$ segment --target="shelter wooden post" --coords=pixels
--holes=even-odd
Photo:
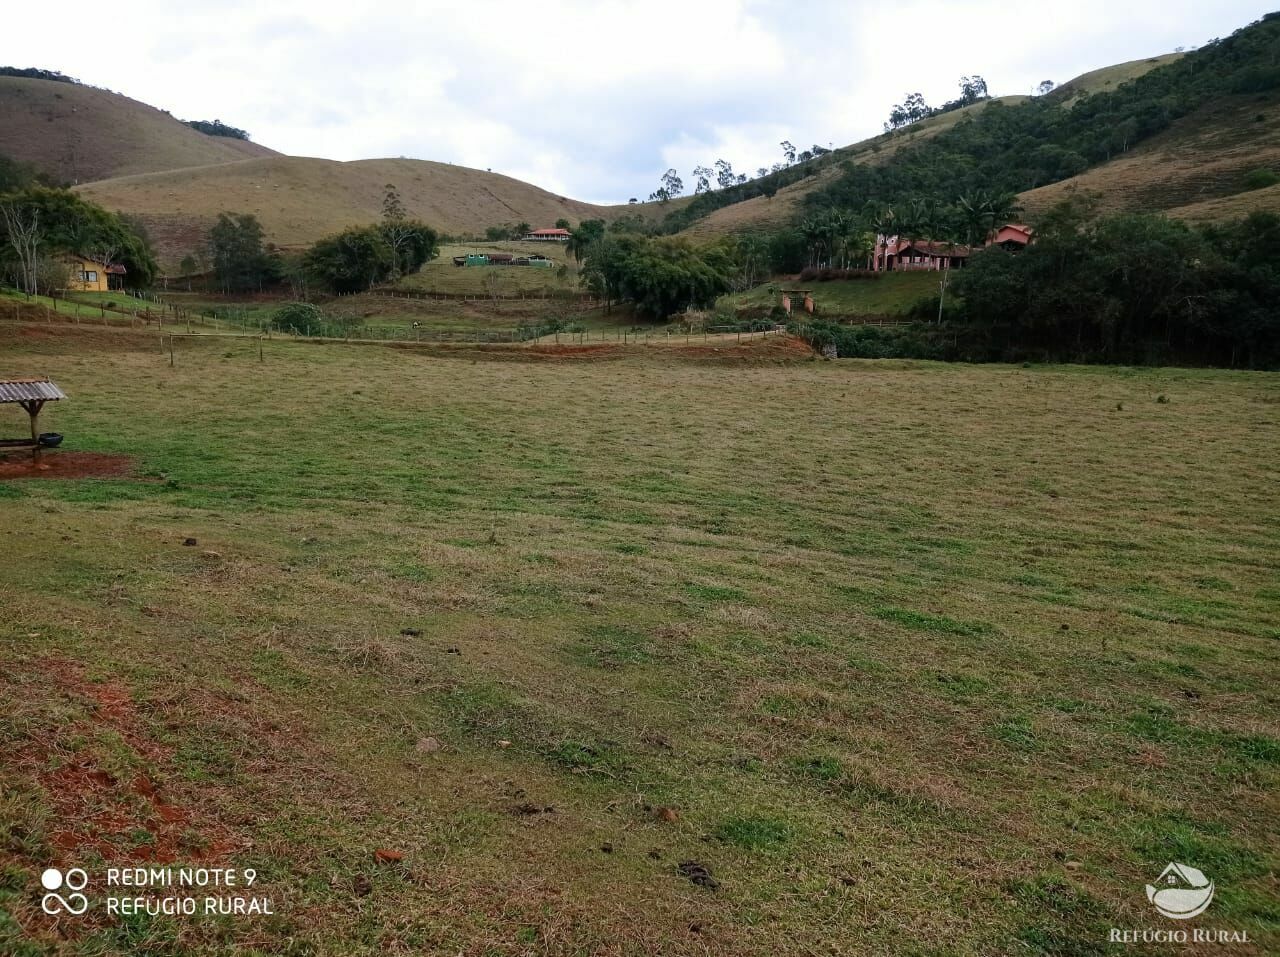
[[[29,417],[29,438],[0,439],[0,450],[11,449],[29,449],[37,467],[41,469],[42,446],[39,428],[39,415],[46,402],[60,400],[66,397],[56,385],[47,379],[38,378],[0,380],[0,404],[12,403],[23,409]],[[61,438],[50,436],[50,445],[57,445]]]
[[[41,399],[19,401],[19,404],[28,414],[30,418],[30,428],[31,440],[38,443],[38,416],[44,404],[45,400]]]

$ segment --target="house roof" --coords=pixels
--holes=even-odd
[[[536,229],[531,231],[530,235],[545,235],[570,236],[570,230],[562,228],[545,228],[543,229]]]
[[[21,378],[17,379],[0,380],[0,403],[14,403],[26,401],[54,401],[66,398],[65,394],[51,381],[46,378]]]
[[[104,267],[104,271],[112,275],[123,275],[127,274],[127,268],[121,264],[109,264],[104,258],[97,256],[91,256],[80,253],[71,254],[69,258],[79,261],[95,263]]]
[[[970,256],[972,251],[969,246],[949,243],[918,240],[903,243],[898,246],[897,252],[900,253],[908,249],[928,255],[939,256],[964,257]]]

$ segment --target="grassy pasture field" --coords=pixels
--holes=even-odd
[[[441,246],[438,257],[425,264],[416,272],[402,278],[396,286],[407,290],[457,295],[490,296],[497,294],[502,296],[535,295],[561,293],[581,294],[582,289],[578,281],[579,267],[560,242],[513,242],[449,243]],[[453,257],[474,253],[488,254],[493,252],[510,253],[520,257],[539,254],[553,261],[556,265],[551,268],[504,266],[484,266],[456,267],[452,261]],[[567,274],[563,277],[557,274],[560,266],[566,267]]]
[[[68,393],[43,424],[68,436],[61,454],[133,455],[131,476],[0,482],[0,952],[11,954],[1106,954],[1108,928],[1161,926],[1142,889],[1173,859],[1213,877],[1217,896],[1199,925],[1247,930],[1253,943],[1211,952],[1265,954],[1280,947],[1277,883],[1280,613],[1279,377],[1238,372],[875,362],[660,361],[641,351],[608,361],[532,361],[532,352],[480,353],[293,343],[188,342],[173,368],[143,331],[0,324],[1,374],[47,373]],[[48,918],[39,911],[40,868],[161,861],[256,868],[276,913],[257,918]],[[3,407],[4,435],[25,423]]]
[[[920,301],[938,294],[941,272],[887,272],[877,279],[818,281],[793,281],[771,280],[746,292],[726,295],[716,304],[721,310],[730,311],[780,305],[782,291],[788,289],[808,289],[812,291],[818,315],[832,318],[884,316],[903,316]]]

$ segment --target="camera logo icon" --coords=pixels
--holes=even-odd
[[[64,911],[72,915],[82,915],[88,908],[88,898],[80,892],[88,885],[88,875],[82,868],[69,868],[64,874],[60,869],[50,867],[41,874],[41,884],[46,891],[40,903],[45,914],[54,915]],[[59,892],[64,889],[69,892],[65,897]]]

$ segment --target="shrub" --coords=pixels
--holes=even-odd
[[[1259,168],[1248,173],[1244,178],[1244,185],[1247,190],[1255,190],[1269,187],[1280,183],[1280,175],[1268,168]]]
[[[288,303],[276,310],[271,319],[271,327],[279,331],[308,336],[321,334],[325,319],[323,312],[314,304],[303,302]]]

